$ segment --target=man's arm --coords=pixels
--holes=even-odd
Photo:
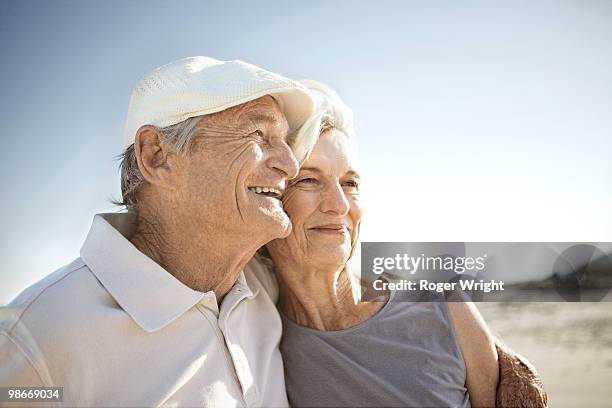
[[[496,407],[523,407],[544,408],[548,406],[548,399],[542,383],[536,370],[525,358],[514,352],[497,340],[496,345],[498,355],[500,370],[500,381],[497,389],[496,402]]]
[[[470,395],[470,400],[473,407],[495,407],[496,391],[499,380],[499,372],[498,357],[494,339],[473,303],[464,301],[447,302],[457,338],[466,366],[466,386]]]

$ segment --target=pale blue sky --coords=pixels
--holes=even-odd
[[[202,1],[4,1],[0,2],[0,59],[1,187],[0,304],[9,301],[20,290],[76,257],[94,213],[114,209],[108,200],[120,194],[115,156],[121,152],[123,122],[132,85],[150,70],[169,61],[191,55],[206,55],[221,59],[241,59],[296,79],[311,78],[331,84],[354,110],[360,143],[366,210],[362,239],[375,241],[612,241],[612,11],[611,1],[539,1],[535,2],[409,1],[210,2]]]

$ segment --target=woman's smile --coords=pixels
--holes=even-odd
[[[345,225],[341,224],[327,224],[325,225],[321,225],[314,227],[309,228],[309,230],[319,233],[328,235],[337,236],[349,235],[349,229]]]

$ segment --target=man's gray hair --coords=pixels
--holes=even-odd
[[[292,148],[296,157],[302,158],[300,165],[306,160],[312,151],[320,135],[329,130],[334,129],[343,133],[350,139],[356,141],[353,124],[353,114],[351,109],[347,106],[333,89],[326,85],[313,80],[303,80],[299,82],[307,87],[311,92],[314,102],[314,112],[310,119],[305,123],[296,136],[292,144]],[[316,137],[310,137],[314,133]]]
[[[132,144],[119,156],[120,164],[122,201],[114,204],[126,206],[128,210],[136,210],[138,202],[137,197],[138,191],[146,182],[138,166],[134,144]],[[189,152],[197,133],[196,126],[202,116],[198,116],[187,119],[180,123],[159,129],[162,136],[162,143],[167,144],[180,154],[184,154]]]

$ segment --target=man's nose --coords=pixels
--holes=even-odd
[[[334,183],[327,187],[322,193],[321,207],[320,208],[322,212],[337,215],[344,215],[348,214],[350,207],[349,202],[340,183]]]
[[[270,155],[268,161],[268,166],[281,173],[285,179],[290,180],[297,176],[299,169],[299,165],[293,153],[285,141],[279,141],[273,144],[270,149]]]

